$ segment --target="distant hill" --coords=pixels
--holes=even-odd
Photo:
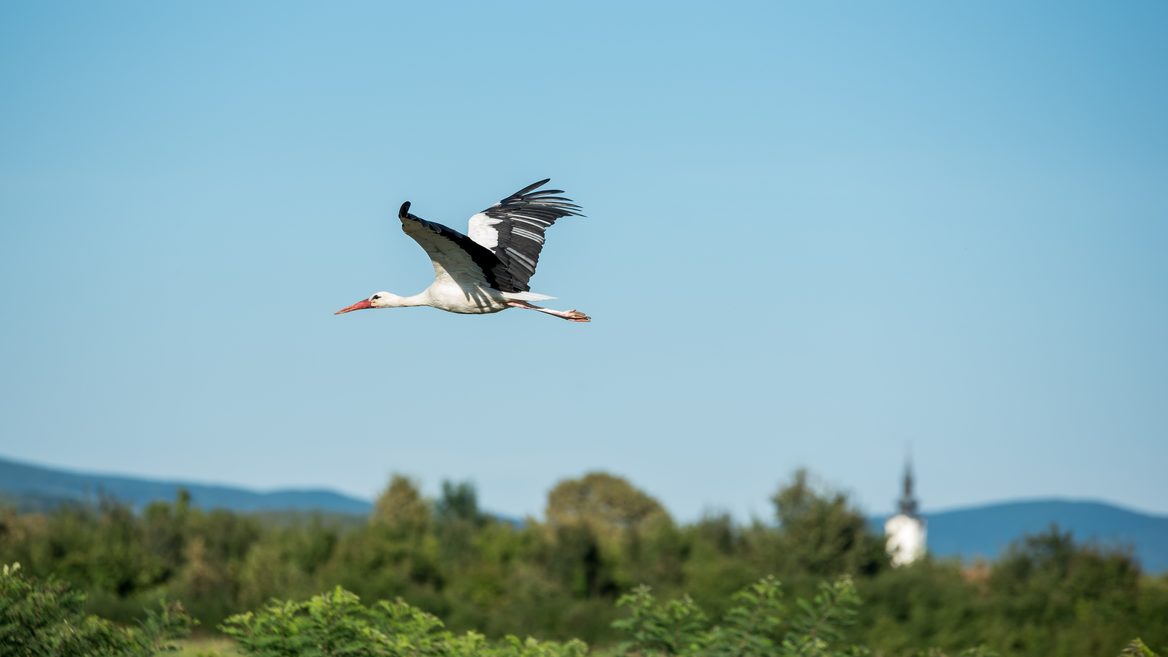
[[[205,509],[221,508],[244,512],[311,511],[346,514],[369,514],[371,502],[327,490],[313,489],[294,489],[263,492],[234,487],[74,472],[26,464],[0,458],[0,497],[22,509],[44,509],[63,502],[92,502],[105,495],[140,509],[151,502],[174,500],[179,489],[186,489],[191,495],[193,503]]]
[[[927,523],[927,543],[930,554],[942,557],[960,557],[966,560],[978,558],[993,559],[1021,536],[1041,532],[1056,524],[1061,530],[1070,531],[1077,541],[1090,542],[1107,547],[1131,548],[1145,570],[1154,573],[1168,572],[1168,517],[1143,514],[1104,503],[1089,501],[1050,500],[1011,501],[966,508],[922,514]],[[871,518],[872,528],[882,533],[885,516]]]

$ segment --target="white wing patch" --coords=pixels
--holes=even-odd
[[[468,235],[473,241],[494,252],[498,244],[498,230],[493,227],[502,222],[502,220],[489,217],[485,214],[480,212],[475,214],[469,219],[468,228]]]

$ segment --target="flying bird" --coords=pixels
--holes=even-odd
[[[564,196],[562,190],[550,189],[538,190],[551,179],[544,179],[521,189],[469,218],[468,236],[443,225],[420,218],[410,213],[411,202],[403,202],[398,215],[404,232],[415,240],[429,255],[435,272],[435,280],[421,293],[405,297],[381,291],[336,312],[337,315],[364,309],[427,306],[459,314],[487,314],[513,308],[533,310],[575,322],[590,322],[590,317],[577,310],[562,311],[533,305],[532,301],[542,301],[555,298],[530,291],[529,281],[534,274],[547,229],[559,219],[568,216],[581,216],[580,207]]]

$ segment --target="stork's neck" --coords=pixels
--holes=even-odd
[[[413,307],[430,305],[430,298],[427,290],[411,296],[399,297],[392,302],[391,307]]]

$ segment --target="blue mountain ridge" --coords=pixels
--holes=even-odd
[[[0,494],[22,506],[44,507],[63,502],[88,502],[107,496],[140,509],[151,502],[174,500],[179,490],[184,489],[190,493],[193,504],[208,509],[220,508],[244,512],[269,511],[317,511],[333,513],[366,515],[373,507],[369,501],[322,489],[293,489],[262,492],[237,487],[74,472],[16,462],[0,457]]]

